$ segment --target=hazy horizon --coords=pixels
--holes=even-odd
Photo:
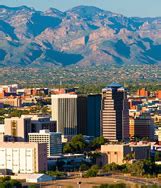
[[[62,11],[65,11],[74,7],[82,5],[94,6],[105,10],[110,11],[121,14],[131,17],[133,16],[138,17],[160,17],[161,15],[160,9],[161,5],[161,0],[155,0],[155,2],[151,0],[134,0],[106,0],[95,0],[76,0],[78,1],[72,0],[58,0],[60,1],[52,0],[4,0],[0,0],[0,5],[10,6],[11,7],[15,7],[24,5],[26,6],[35,8],[37,10],[42,10],[42,11],[46,10],[50,8],[55,8]]]

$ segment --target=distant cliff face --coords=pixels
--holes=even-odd
[[[86,66],[102,64],[143,64],[153,64],[161,62],[161,18],[129,18],[93,7],[82,6],[76,7],[64,13],[52,8],[45,12],[38,11],[24,6],[20,7],[12,8],[0,6],[0,66],[31,66],[38,65],[42,66],[57,65],[61,65],[65,66],[75,64]]]

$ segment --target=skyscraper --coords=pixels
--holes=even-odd
[[[78,96],[77,101],[77,127],[78,125],[77,130],[77,132],[78,134],[87,135],[87,105],[88,97],[86,96]]]
[[[99,137],[100,135],[100,120],[101,104],[101,95],[99,94],[91,94],[89,95],[88,95],[87,112],[87,135],[90,136]]]
[[[122,87],[122,85],[116,83],[112,83],[112,84],[108,86],[102,90],[103,94],[102,107],[101,120],[102,130],[103,137],[111,141],[116,141],[125,140],[129,138],[129,112],[127,96],[126,90]]]
[[[91,95],[82,96],[78,96],[77,105],[77,112],[78,130],[78,134],[81,134],[89,136],[98,137],[100,136],[100,120],[101,102],[101,95],[99,94],[89,94]]]
[[[77,134],[77,95],[65,94],[61,94],[57,95],[52,95],[52,119],[56,121],[57,123],[57,132],[63,133],[61,134],[67,136],[72,136]]]

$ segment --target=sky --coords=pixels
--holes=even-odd
[[[46,10],[50,7],[56,8],[63,11],[74,7],[79,5],[83,5],[96,6],[105,10],[108,10],[116,13],[120,13],[126,16],[150,17],[152,17],[161,16],[161,0],[0,0],[0,4],[3,5],[16,7],[15,6],[27,5],[28,6],[33,7],[38,10]]]

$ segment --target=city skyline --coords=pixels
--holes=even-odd
[[[0,187],[32,188],[53,187],[91,187],[96,184],[97,188],[106,187],[114,187],[130,188],[134,187],[146,188],[153,187],[157,188],[161,187],[161,84],[161,14],[160,10],[161,0],[82,0],[0,0],[0,123]]]
[[[79,1],[71,0],[62,0],[58,1],[50,0],[45,1],[43,0],[33,0],[35,1],[29,0],[11,0],[13,1],[7,0],[0,0],[0,5],[4,5],[13,7],[25,5],[31,7],[33,7],[38,10],[43,10],[43,11],[48,9],[51,7],[64,11],[72,8],[76,6],[82,5],[95,6],[100,8],[106,10],[122,14],[126,16],[148,17],[156,17],[161,16],[160,10],[161,2],[160,0],[155,0],[155,4],[152,0],[147,1],[147,0],[138,1],[140,0],[131,1],[133,0],[120,0],[119,2],[116,0],[102,0],[101,2],[98,0],[77,0]]]

